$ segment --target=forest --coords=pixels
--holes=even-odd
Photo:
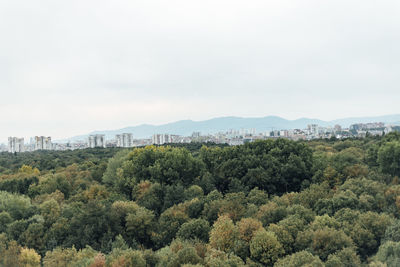
[[[16,154],[0,153],[0,266],[24,267],[83,266],[97,267],[106,266],[170,267],[309,266],[400,266],[400,133],[391,133],[381,137],[339,140],[334,138],[309,141],[293,141],[282,139],[259,141],[237,146],[192,143],[185,145],[151,146],[128,149],[111,148],[68,151],[41,151]]]

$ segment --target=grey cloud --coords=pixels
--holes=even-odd
[[[397,106],[386,101],[400,99],[399,83],[400,57],[400,3],[396,1],[349,0],[269,1],[208,0],[202,1],[172,0],[122,1],[89,0],[53,1],[5,0],[0,2],[0,96],[3,104],[0,108],[0,122],[1,126],[0,141],[11,135],[33,135],[40,129],[61,137],[68,132],[63,125],[74,133],[142,123],[158,123],[186,118],[201,119],[222,115],[255,116],[278,115],[292,119],[300,117],[317,117],[321,119],[333,119],[341,117],[398,113]],[[128,106],[137,106],[141,103],[153,108],[140,113]],[[174,112],[170,107],[160,113],[159,108],[180,105]],[[17,127],[18,122],[25,122],[28,127]],[[95,110],[102,114],[97,116],[90,111]],[[118,111],[118,104],[127,108]],[[45,113],[52,114],[43,119]]]

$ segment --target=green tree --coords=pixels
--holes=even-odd
[[[45,249],[45,229],[43,224],[41,223],[33,223],[28,226],[28,228],[21,235],[19,240],[22,244],[23,245],[34,249],[42,253]]]
[[[324,265],[320,258],[317,256],[312,255],[310,252],[305,251],[301,251],[287,256],[278,260],[274,266],[277,267],[296,267],[309,266],[320,267],[324,267]]]
[[[353,267],[357,267],[361,265],[360,257],[357,255],[356,251],[352,248],[344,248],[342,250],[328,256],[326,263],[325,262],[326,267],[337,267],[344,266]]]
[[[184,205],[177,205],[170,208],[163,212],[159,218],[158,223],[158,234],[154,238],[155,242],[161,247],[171,242],[176,235],[182,225],[190,220],[189,216],[187,214]]]
[[[378,161],[382,172],[390,174],[394,176],[395,175],[400,176],[400,142],[398,141],[394,141],[386,143],[379,148],[378,153]]]
[[[314,255],[318,255],[321,259],[325,261],[329,255],[334,253],[344,248],[350,247],[350,248],[354,247],[352,239],[346,235],[343,231],[326,227],[322,229],[318,229],[314,231],[310,230],[307,230],[298,235],[296,240],[297,246],[301,249],[305,249],[309,248]]]
[[[2,212],[0,212],[0,233],[3,232],[5,232],[7,229],[7,225],[13,221],[13,220],[8,212],[4,211]]]
[[[183,224],[182,225],[177,233],[177,237],[181,238],[182,239],[198,239],[205,242],[208,242],[209,237],[209,233],[211,229],[210,225],[209,225],[208,221],[205,220],[200,218],[201,219],[193,219]]]
[[[58,218],[60,216],[61,210],[60,206],[56,200],[52,199],[51,199],[42,203],[39,207],[42,216],[43,216],[47,227],[51,226]]]
[[[185,264],[198,264],[202,262],[202,260],[198,255],[194,247],[184,247],[178,251],[174,260],[167,265],[169,267],[179,267]]]
[[[386,263],[388,267],[391,267],[400,266],[400,242],[397,242],[389,241],[387,242],[386,242],[380,246],[378,251],[374,258],[375,260],[379,262]]]
[[[261,206],[256,216],[262,222],[264,226],[268,226],[271,223],[276,223],[278,222],[287,216],[287,212],[286,207],[281,206],[276,203],[272,201],[268,202],[268,203]]]
[[[126,220],[126,230],[129,237],[134,239],[139,242],[148,246],[151,245],[151,237],[154,230],[154,219],[155,217],[153,212],[142,207],[140,207],[133,213],[128,213]]]
[[[234,250],[235,254],[239,256],[244,260],[246,260],[246,258],[250,257],[250,242],[253,238],[255,234],[256,233],[260,230],[263,229],[262,224],[261,222],[256,219],[250,218],[242,218],[236,225],[238,236],[237,235],[237,240],[235,242]]]
[[[387,228],[383,237],[382,241],[383,243],[387,241],[400,242],[400,220],[396,220],[393,224],[388,227]]]
[[[285,254],[289,254],[293,251],[294,247],[295,239],[283,225],[270,224],[267,230],[274,233],[276,235],[277,239],[282,245],[285,251]]]
[[[282,246],[277,239],[274,233],[266,231],[263,229],[257,232],[253,238],[250,243],[250,251],[252,259],[256,260],[263,264],[267,266],[272,266],[279,258],[279,257],[283,255],[284,251]]]
[[[141,251],[133,250],[128,249],[123,251],[119,254],[114,257],[110,262],[109,260],[109,265],[112,266],[128,267],[133,266],[142,267],[146,267],[146,261],[142,252]]]
[[[34,208],[29,197],[15,194],[7,193],[9,192],[0,191],[0,212],[1,212],[5,211],[9,213],[14,220],[24,219],[28,218],[33,215],[34,211]]]
[[[19,265],[19,256],[22,248],[19,246],[17,242],[13,240],[14,241],[7,242],[5,250],[4,247],[2,252],[1,250],[0,261],[0,266],[10,267]]]
[[[132,192],[133,198],[139,205],[144,207],[150,210],[154,211],[155,214],[159,215],[163,210],[163,203],[165,195],[164,188],[158,183],[152,183],[146,180],[147,181],[141,181],[140,183],[136,184]]]

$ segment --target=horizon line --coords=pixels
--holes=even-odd
[[[292,122],[302,120],[316,120],[327,123],[343,120],[368,119],[372,119],[381,117],[400,116],[400,112],[396,114],[376,115],[368,116],[360,117],[362,116],[348,117],[330,120],[325,120],[316,118],[302,117],[295,119],[287,119],[283,117],[276,115],[269,115],[265,116],[253,117],[235,116],[233,115],[229,116],[225,116],[215,117],[207,119],[201,120],[185,119],[167,122],[168,123],[155,124],[151,124],[145,123],[134,125],[124,127],[115,129],[93,130],[87,133],[81,134],[76,135],[71,137],[61,137],[54,140],[55,141],[64,141],[69,139],[73,139],[77,137],[90,135],[91,134],[95,134],[96,132],[119,131],[124,129],[143,126],[147,126],[158,127],[176,123],[188,121],[193,122],[205,122],[218,119],[230,118],[243,119],[262,119],[271,117],[272,118],[278,118],[287,121]],[[4,141],[0,141],[0,144],[6,144],[7,140],[2,140]],[[35,136],[23,136],[23,138],[31,138]],[[374,121],[377,122],[379,121]]]

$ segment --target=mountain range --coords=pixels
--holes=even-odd
[[[373,117],[359,117],[339,119],[330,121],[325,121],[317,119],[303,118],[293,120],[289,120],[276,116],[270,116],[255,118],[229,117],[222,117],[201,121],[183,120],[161,125],[153,125],[145,124],[114,130],[95,131],[87,134],[73,137],[59,141],[70,141],[85,140],[89,135],[96,134],[104,134],[107,139],[114,139],[116,134],[127,133],[132,133],[135,139],[142,138],[149,138],[154,134],[159,133],[178,134],[176,135],[188,136],[195,132],[200,132],[203,134],[210,134],[223,131],[255,128],[257,132],[264,132],[273,130],[288,129],[304,129],[310,124],[317,124],[324,127],[338,124],[346,128],[355,123],[382,122],[389,124],[400,124],[400,114]]]

